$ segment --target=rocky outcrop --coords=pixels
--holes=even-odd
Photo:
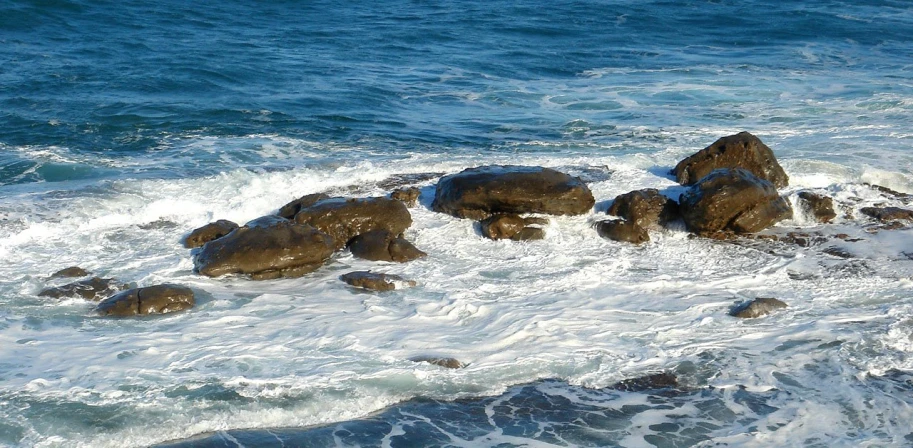
[[[645,229],[652,229],[659,228],[678,218],[678,205],[675,201],[664,196],[657,189],[644,189],[620,195],[616,197],[606,213],[623,219]]]
[[[535,217],[525,218],[515,214],[496,214],[479,222],[482,235],[487,238],[495,240],[504,239],[510,239],[515,241],[536,240],[543,239],[545,235],[545,230],[538,226],[547,224],[549,220]]]
[[[100,302],[94,310],[102,316],[117,316],[122,317],[127,316],[170,313],[185,310],[193,307],[195,303],[193,290],[182,286],[170,284],[163,284],[154,286],[132,289],[121,292]]]
[[[328,235],[308,225],[282,220],[271,226],[244,226],[223,237],[205,244],[196,256],[194,261],[197,272],[212,277],[236,273],[249,275],[254,279],[269,279],[283,277],[297,277],[317,269],[326,261],[335,250],[334,240]]]
[[[349,250],[355,257],[372,261],[405,262],[411,261],[425,257],[426,253],[418,249],[410,242],[400,236],[396,236],[386,230],[375,230],[358,235],[351,239],[348,246]]]
[[[598,234],[602,237],[610,240],[630,243],[635,244],[641,244],[650,240],[647,230],[631,221],[617,219],[615,220],[608,220],[597,222],[595,226]]]
[[[748,171],[740,169],[721,169],[711,173],[680,196],[680,210],[688,230],[697,234],[706,234],[717,232],[753,233],[765,229],[782,220],[792,216],[792,211],[787,200],[779,195],[775,187],[769,182],[758,178]]]
[[[109,296],[122,290],[129,288],[127,284],[122,284],[111,278],[106,279],[97,277],[92,278],[68,284],[58,287],[46,288],[38,293],[39,296],[55,298],[56,299],[67,297],[79,297],[86,300],[97,301]]]
[[[615,390],[633,392],[641,392],[660,389],[677,388],[679,385],[677,377],[673,373],[664,372],[653,374],[640,377],[623,380],[608,387]]]
[[[445,357],[423,356],[410,357],[410,361],[417,362],[422,362],[450,369],[458,369],[466,367],[466,364],[454,358]]]
[[[183,241],[185,248],[195,248],[203,246],[207,242],[223,237],[239,227],[236,223],[226,220],[219,220],[215,222],[207,224],[190,232]]]
[[[365,289],[377,291],[388,291],[396,289],[398,287],[412,287],[416,285],[416,281],[406,280],[399,276],[390,274],[375,273],[368,271],[355,271],[340,276],[341,280],[352,286]]]
[[[280,208],[276,215],[290,220],[293,219],[298,212],[303,209],[311,206],[322,200],[331,198],[326,194],[320,193],[306,195],[292,201]]]
[[[897,207],[865,207],[859,210],[862,213],[883,222],[888,222],[900,220],[913,220],[913,210],[905,209]]]
[[[789,306],[787,304],[775,298],[757,298],[753,300],[742,304],[729,311],[731,316],[741,318],[756,318],[770,314],[772,311]]]
[[[295,217],[295,222],[309,225],[329,235],[334,241],[335,249],[344,248],[352,238],[361,234],[376,230],[385,230],[394,235],[401,235],[412,223],[412,218],[406,206],[400,201],[393,199],[380,197],[358,199],[332,198],[319,201],[309,207],[302,209]]]
[[[76,278],[88,276],[89,272],[80,267],[76,266],[72,266],[67,268],[62,269],[54,273],[50,277],[51,279],[60,278]]]
[[[435,211],[452,215],[457,217],[481,220],[498,213],[519,214],[535,213],[561,215],[577,215],[586,213],[593,207],[595,200],[587,185],[578,178],[548,168],[523,166],[483,166],[468,169],[456,174],[445,176],[438,182],[432,207]]]
[[[825,223],[831,222],[836,216],[833,206],[833,199],[829,197],[820,195],[807,191],[798,192],[798,197],[804,206],[818,222]]]
[[[738,134],[721,138],[706,148],[687,158],[678,163],[672,171],[679,183],[683,185],[693,185],[715,170],[723,168],[739,168],[744,169],[752,173],[757,177],[769,182],[777,188],[788,186],[788,177],[777,161],[771,149],[753,135],[747,132],[742,132]]]
[[[391,194],[391,198],[402,202],[408,207],[414,207],[417,205],[420,194],[420,189],[416,187],[409,187],[405,188],[401,188],[394,190]]]

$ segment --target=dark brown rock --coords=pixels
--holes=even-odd
[[[528,241],[541,240],[545,238],[545,230],[541,228],[537,227],[525,227],[516,234],[509,238],[514,241]]]
[[[721,138],[706,148],[687,158],[678,163],[672,172],[676,176],[676,180],[683,185],[691,185],[696,183],[713,171],[722,168],[742,168],[752,173],[757,177],[772,183],[777,188],[788,186],[788,177],[777,161],[772,151],[758,138],[747,132],[742,132],[738,134]]]
[[[677,388],[679,384],[676,376],[672,373],[664,372],[641,377],[623,380],[608,387],[611,389],[622,391],[637,392],[641,392],[653,390],[673,388]]]
[[[270,227],[242,227],[223,237],[205,244],[194,260],[197,272],[212,277],[235,273],[248,274],[255,279],[299,276],[319,268],[335,250],[333,239],[328,235],[309,226],[288,221],[281,221]]]
[[[327,194],[321,193],[315,193],[313,194],[309,194],[294,200],[281,207],[276,214],[277,215],[286,219],[293,219],[301,209],[309,207],[322,200],[331,198]]]
[[[865,207],[860,209],[861,213],[883,222],[888,222],[898,220],[913,220],[913,210],[904,209],[896,207]]]
[[[355,236],[375,230],[385,230],[394,235],[401,235],[412,223],[412,218],[406,206],[400,201],[393,199],[381,197],[357,199],[333,198],[322,200],[309,207],[302,209],[295,217],[296,223],[307,224],[331,236],[334,240],[336,249],[344,247]]]
[[[545,230],[538,227],[529,227],[533,225],[547,225],[549,220],[538,217],[524,218],[514,214],[496,214],[479,222],[482,235],[493,240],[506,239],[511,239],[516,241],[539,240],[543,239],[545,235]]]
[[[226,220],[219,220],[215,222],[207,224],[190,232],[190,233],[184,240],[184,248],[195,248],[203,246],[207,242],[223,237],[239,227],[236,223]]]
[[[458,369],[463,368],[467,365],[454,358],[443,357],[425,356],[417,356],[409,359],[410,361],[417,362],[422,362],[432,364],[434,365],[451,369]]]
[[[799,199],[804,203],[804,207],[813,215],[818,222],[827,223],[831,222],[836,216],[833,206],[833,199],[829,197],[820,195],[807,191],[803,191],[798,194]]]
[[[664,196],[657,189],[644,189],[617,196],[606,213],[631,222],[645,229],[649,229],[664,226],[669,222],[678,218],[678,203]]]
[[[65,297],[80,297],[86,300],[97,301],[129,287],[128,285],[122,284],[111,278],[105,279],[97,277],[67,284],[59,287],[48,288],[38,292],[38,296],[49,297],[57,299]]]
[[[436,211],[463,218],[482,220],[494,214],[505,213],[517,214],[536,213],[560,215],[577,215],[587,213],[593,206],[595,201],[588,187],[580,179],[548,168],[521,166],[484,166],[467,169],[459,173],[445,176],[438,182],[432,209]]]
[[[126,316],[171,313],[191,308],[195,305],[194,292],[186,287],[170,284],[164,284],[148,287],[131,289],[117,294],[99,303],[96,307],[96,312],[104,316]]]
[[[354,257],[375,261],[406,262],[425,257],[427,254],[418,249],[408,241],[401,237],[395,236],[387,230],[374,230],[357,236],[351,239],[348,246]]]
[[[787,200],[779,195],[774,187],[770,182],[760,179],[749,172],[741,169],[721,169],[711,173],[680,196],[680,210],[688,230],[701,235],[719,231],[729,231],[737,233],[751,233],[763,230],[782,220],[792,216],[792,211]]]
[[[911,195],[906,193],[899,192],[890,188],[878,185],[865,183],[865,185],[873,189],[882,193],[887,196],[893,197],[901,200],[906,203],[911,199]]]
[[[788,307],[787,304],[775,298],[757,298],[751,301],[741,304],[730,311],[730,316],[741,318],[755,318],[767,315],[777,309]]]
[[[62,269],[52,274],[49,278],[75,278],[88,276],[89,272],[77,266],[74,266]]]
[[[595,226],[598,234],[602,237],[611,240],[636,244],[640,244],[650,240],[648,232],[642,227],[633,222],[617,219],[615,220],[608,220],[597,222]]]
[[[368,271],[355,271],[340,276],[341,280],[352,286],[365,289],[377,291],[389,291],[397,288],[397,283],[409,287],[415,286],[417,283],[411,280],[406,280],[399,276],[388,274],[375,273]]]
[[[411,187],[407,188],[402,188],[394,190],[391,194],[391,198],[402,202],[408,207],[413,207],[417,205],[420,194],[420,189],[415,187]]]

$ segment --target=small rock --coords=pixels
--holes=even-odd
[[[608,220],[597,222],[595,226],[598,234],[605,239],[636,244],[640,244],[650,240],[648,232],[643,228],[632,222],[619,219]]]
[[[674,388],[678,387],[678,381],[676,375],[666,372],[635,378],[623,380],[608,387],[612,389],[621,391],[638,392],[661,389]]]
[[[454,358],[443,357],[423,356],[418,356],[416,357],[410,358],[410,361],[417,362],[423,362],[446,368],[453,369],[458,369],[466,367],[466,364]]]
[[[883,222],[888,222],[898,220],[913,220],[913,210],[904,209],[896,207],[865,207],[860,209],[861,213],[879,220]]]
[[[527,226],[526,220],[518,215],[514,214],[496,214],[479,222],[482,235],[487,238],[495,240],[511,238]]]
[[[683,185],[690,185],[695,184],[715,170],[723,168],[747,170],[759,178],[768,181],[777,188],[782,188],[788,186],[788,177],[783,169],[779,164],[771,149],[755,136],[747,132],[742,132],[738,134],[720,138],[711,145],[678,163],[672,171],[679,183]]]
[[[127,285],[118,283],[115,279],[105,279],[97,277],[88,279],[68,284],[58,287],[48,288],[38,292],[38,296],[49,297],[57,299],[65,297],[80,297],[86,300],[96,301],[130,287]]]
[[[194,292],[186,287],[170,284],[164,284],[147,287],[130,289],[119,293],[100,302],[95,309],[101,316],[126,316],[171,313],[191,308],[195,305]]]
[[[606,213],[631,222],[645,229],[656,228],[664,226],[669,222],[678,218],[678,203],[664,196],[657,189],[644,189],[623,194],[616,197]]]
[[[190,233],[184,240],[184,248],[195,248],[203,246],[206,243],[227,235],[232,231],[240,227],[236,223],[226,220],[219,220],[215,222],[207,224],[190,232]]]
[[[358,258],[376,261],[407,262],[426,257],[426,253],[416,248],[412,243],[400,236],[398,238],[386,230],[376,230],[364,233],[352,238],[348,246],[351,253]]]
[[[855,258],[855,255],[844,249],[835,246],[833,247],[824,248],[823,252],[826,254],[845,259]]]
[[[368,271],[355,271],[340,276],[341,280],[352,286],[365,289],[377,291],[388,291],[397,289],[397,284],[407,287],[412,287],[416,285],[416,281],[406,280],[401,277],[396,275],[376,273]]]
[[[309,207],[324,199],[329,199],[329,195],[322,193],[316,193],[314,194],[309,194],[292,201],[280,208],[276,214],[281,217],[291,220],[301,209]]]
[[[833,199],[831,198],[807,191],[802,191],[797,196],[804,202],[805,206],[817,220],[822,223],[830,223],[836,216],[833,206]]]
[[[391,194],[391,198],[402,202],[408,207],[414,207],[417,205],[420,194],[420,189],[415,187],[410,187],[406,188],[401,188],[394,190]]]
[[[788,307],[787,304],[775,298],[757,298],[751,301],[741,304],[730,311],[730,315],[739,318],[756,318],[770,314],[773,311],[777,309]]]
[[[528,241],[541,240],[545,238],[545,230],[541,228],[537,227],[525,227],[510,238],[513,241]]]
[[[90,273],[78,266],[74,266],[62,269],[54,273],[50,277],[51,279],[58,278],[75,278],[88,276]]]

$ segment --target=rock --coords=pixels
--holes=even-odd
[[[349,285],[360,288],[377,291],[388,291],[397,289],[398,285],[405,287],[412,287],[416,285],[416,281],[406,280],[399,276],[388,274],[375,273],[368,271],[354,271],[341,276],[340,279]]]
[[[441,357],[425,356],[419,356],[411,358],[410,357],[410,361],[417,362],[423,362],[446,368],[453,369],[458,369],[466,367],[466,365],[460,361],[454,358]]]
[[[89,272],[77,266],[74,266],[62,269],[54,273],[50,277],[51,279],[58,278],[75,278],[88,276]]]
[[[244,227],[251,228],[257,227],[258,228],[269,228],[281,224],[291,222],[287,219],[276,215],[266,215],[254,219],[245,223]]]
[[[282,277],[297,277],[317,269],[326,261],[335,250],[334,241],[330,236],[310,226],[287,221],[281,221],[269,227],[242,227],[223,237],[205,244],[195,258],[195,269],[201,274],[212,277],[235,273],[248,274],[254,279],[268,279]]]
[[[408,207],[413,207],[417,205],[420,194],[420,189],[415,187],[411,187],[407,188],[401,188],[394,190],[391,194],[391,198],[402,202]]]
[[[616,219],[614,220],[608,220],[597,222],[595,226],[598,234],[603,238],[611,240],[636,244],[640,244],[650,240],[648,233],[644,228],[631,221]]]
[[[170,284],[164,284],[148,287],[126,290],[100,302],[95,309],[102,316],[126,316],[170,313],[192,308],[195,303],[193,291],[186,287]]]
[[[333,198],[322,200],[309,207],[302,209],[295,217],[295,222],[309,225],[331,236],[337,249],[344,247],[355,236],[375,230],[385,230],[394,235],[401,235],[412,223],[412,218],[406,206],[400,201],[393,199],[380,197],[357,199]]]
[[[219,220],[215,222],[207,224],[190,232],[190,234],[185,238],[183,243],[185,248],[195,248],[203,246],[207,242],[223,237],[239,227],[236,223],[226,220]]]
[[[787,304],[775,298],[757,298],[749,302],[744,303],[730,311],[730,315],[739,318],[755,318],[767,315],[777,309],[788,307]]]
[[[758,138],[747,132],[742,132],[738,134],[721,138],[708,147],[685,159],[678,163],[672,171],[679,183],[683,185],[691,185],[696,183],[716,169],[725,168],[739,168],[744,169],[752,173],[757,177],[772,183],[776,188],[782,188],[788,186],[788,177],[777,161],[772,151]]]
[[[384,230],[376,230],[364,233],[352,238],[348,246],[354,257],[375,261],[383,261],[406,262],[425,257],[427,254],[417,248],[404,238],[395,236],[388,231]]]
[[[913,220],[913,210],[904,209],[896,207],[865,207],[859,211],[864,214],[884,222],[888,222],[898,220]]]
[[[86,300],[96,301],[130,287],[127,285],[118,283],[116,280],[111,278],[105,279],[96,277],[68,284],[58,287],[48,288],[38,292],[38,296],[49,297],[57,299],[65,297],[80,297]]]
[[[911,199],[911,195],[906,193],[899,192],[890,188],[874,184],[863,183],[863,185],[870,187],[872,189],[880,192],[887,196],[890,196],[901,200],[906,203]]]
[[[721,169],[711,173],[680,196],[680,210],[689,231],[702,235],[719,231],[731,231],[737,233],[752,233],[765,229],[782,220],[791,217],[792,211],[787,200],[779,195],[774,187],[770,182],[760,179],[749,172],[741,169]]]
[[[434,179],[439,178],[445,174],[443,173],[409,173],[407,174],[398,174],[391,176],[377,184],[377,187],[385,190],[389,190],[401,187],[417,184]]]
[[[587,185],[578,178],[548,168],[523,166],[483,166],[468,169],[456,174],[445,176],[438,182],[432,207],[435,211],[449,214],[457,217],[481,220],[494,214],[505,213],[521,214],[532,213],[563,215],[577,215],[587,213],[596,202]]]
[[[616,197],[613,203],[609,208],[606,213],[631,222],[645,229],[649,229],[664,226],[669,222],[678,218],[678,203],[664,196],[657,189],[644,189],[620,195]]]
[[[833,202],[832,198],[820,195],[807,191],[803,191],[798,194],[799,199],[804,203],[806,208],[808,209],[818,222],[825,223],[831,222],[836,216],[833,206]]]
[[[322,200],[329,199],[329,196],[323,193],[316,193],[314,194],[309,194],[292,201],[280,208],[276,215],[290,220],[293,219],[300,210],[311,206]]]
[[[514,241],[526,241],[541,240],[545,238],[545,230],[541,228],[535,227],[525,227],[516,234],[509,238]]]
[[[527,226],[526,220],[518,215],[514,214],[496,214],[479,222],[482,235],[486,237],[494,240],[511,238]]]
[[[636,378],[623,380],[608,387],[615,390],[634,392],[641,392],[660,389],[677,388],[679,384],[676,376],[671,373],[664,372]]]

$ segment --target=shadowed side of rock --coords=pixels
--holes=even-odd
[[[398,200],[382,197],[356,199],[336,198],[324,199],[307,208],[303,208],[295,217],[295,222],[311,226],[333,238],[335,249],[341,249],[353,238],[361,234],[376,230],[385,230],[394,235],[400,235],[412,225],[412,218],[405,204]]]
[[[679,183],[683,185],[691,185],[697,182],[715,170],[723,168],[735,169],[739,168],[747,170],[756,176],[769,182],[777,188],[782,188],[788,186],[788,177],[776,159],[771,149],[755,136],[747,132],[742,132],[738,134],[722,137],[709,146],[678,163],[672,171]]]
[[[117,294],[99,303],[94,310],[102,316],[116,316],[120,317],[153,314],[165,314],[185,310],[193,307],[195,303],[194,292],[190,289],[182,286],[170,284],[164,284],[147,287],[131,289]]]
[[[720,169],[711,173],[680,196],[680,210],[688,230],[697,234],[706,234],[723,231],[729,231],[737,233],[754,233],[765,229],[782,220],[792,216],[792,211],[788,201],[779,195],[776,189],[771,183],[757,177],[743,169]]]

